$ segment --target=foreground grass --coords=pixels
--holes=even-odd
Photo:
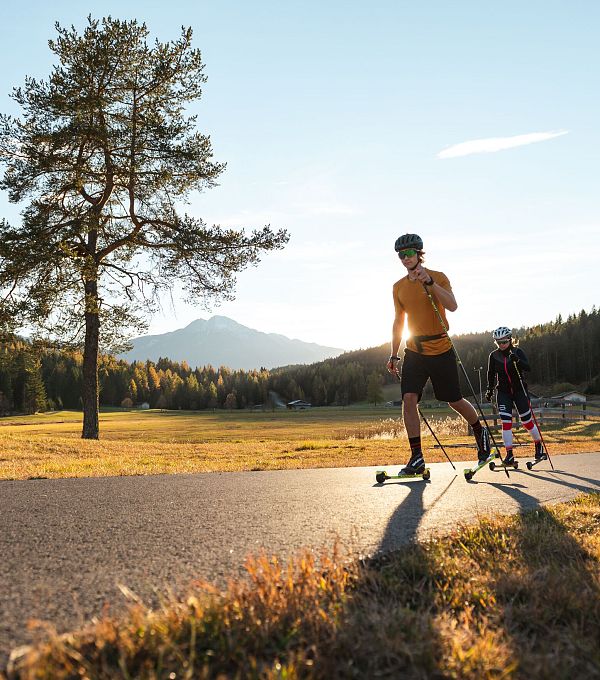
[[[15,661],[9,677],[19,680],[89,678],[363,678],[386,677],[425,678],[600,678],[600,494],[590,494],[566,503],[516,516],[483,519],[477,524],[398,552],[358,562],[342,561],[336,551],[317,559],[310,552],[286,564],[264,557],[248,560],[248,581],[232,582],[223,593],[199,582],[185,598],[167,603],[157,612],[136,604],[125,619],[104,619],[86,630],[60,637],[52,636]]]
[[[401,421],[388,409],[336,409],[324,408],[301,412],[144,412],[109,412],[101,414],[101,441],[80,440],[81,412],[61,412],[0,420],[0,479],[17,479],[101,476],[355,466],[393,465],[406,461],[408,449]],[[549,427],[543,431],[551,454],[600,450],[600,422],[582,421],[562,428]],[[474,459],[474,448],[455,446],[473,442],[464,432],[464,427],[438,411],[428,416],[444,444],[453,445],[447,450],[455,461]],[[439,462],[446,459],[425,430],[423,440],[428,462]],[[533,452],[528,436],[521,432],[519,440],[528,445],[516,450],[517,456],[530,457]]]

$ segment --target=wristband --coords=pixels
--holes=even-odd
[[[388,361],[391,362],[395,360],[397,361],[401,360],[401,358],[397,356],[391,355]]]

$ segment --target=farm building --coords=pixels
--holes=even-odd
[[[576,391],[568,391],[553,396],[549,398],[549,402],[563,402],[567,404],[579,404],[586,403],[587,399],[586,395],[580,392]]]
[[[300,410],[310,408],[312,407],[312,404],[303,400],[295,400],[287,403],[287,408],[291,410]]]

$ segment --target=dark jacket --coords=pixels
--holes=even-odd
[[[530,371],[530,366],[524,351],[517,347],[510,346],[505,350],[497,349],[490,353],[488,361],[487,384],[488,391],[492,391],[496,386],[499,391],[512,395],[521,390],[520,377],[523,382],[525,388],[527,391],[527,385],[523,376],[524,371]],[[518,359],[515,364],[512,355]]]

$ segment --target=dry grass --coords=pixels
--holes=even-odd
[[[316,557],[310,552],[286,564],[263,556],[248,561],[248,581],[231,582],[223,593],[204,583],[198,583],[184,599],[168,603],[156,612],[137,604],[125,619],[105,619],[85,630],[61,637],[51,637],[15,660],[10,676],[14,680],[94,678],[324,678],[554,678],[600,678],[600,494],[590,494],[561,505],[532,511],[520,516],[483,518],[478,525],[460,528],[451,535],[360,562],[342,560],[336,551]]]
[[[406,437],[403,420],[402,418],[385,418],[377,422],[364,424],[360,424],[352,429],[348,429],[339,433],[343,438],[352,439],[396,439]],[[465,422],[462,418],[448,415],[444,417],[431,417],[427,419],[431,427],[439,438],[455,437],[464,437],[466,432]],[[421,433],[423,437],[429,437],[430,433],[425,424],[421,423]]]
[[[111,412],[101,414],[101,441],[80,440],[81,413],[64,412],[0,420],[0,479],[17,479],[101,476],[358,466],[393,465],[404,462],[408,456],[408,447],[401,421],[390,417],[388,409],[324,409],[310,411],[264,413],[242,412],[192,413],[180,412]],[[561,429],[545,429],[545,437],[551,454],[600,450],[600,425],[583,421]],[[435,413],[428,418],[455,461],[474,459],[471,437],[460,433],[464,427],[460,420]],[[428,463],[445,461],[442,451],[434,447],[433,439],[425,430],[423,440]],[[517,450],[521,456],[532,455],[532,445]],[[529,443],[528,435],[520,433],[521,442]]]

